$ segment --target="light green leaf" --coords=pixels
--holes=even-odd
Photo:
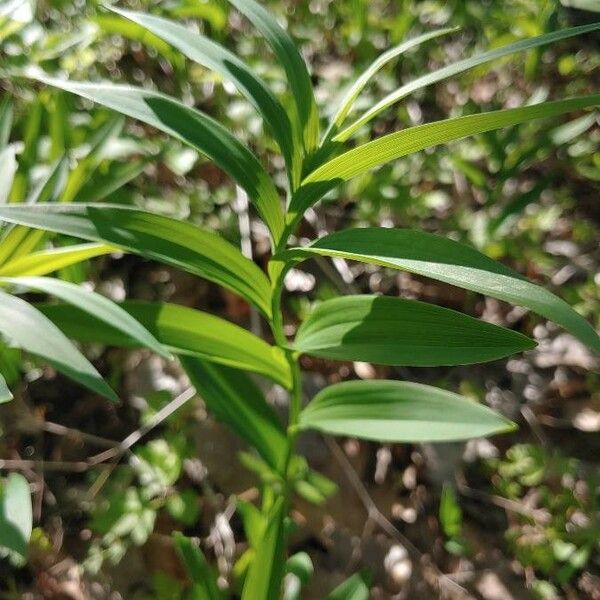
[[[28,482],[22,475],[12,472],[4,482],[0,481],[0,547],[25,559],[32,530],[32,506],[31,495]]]
[[[108,254],[117,250],[115,247],[99,243],[87,243],[61,247],[38,251],[7,262],[0,267],[0,276],[23,276],[44,275],[81,262],[97,256]]]
[[[0,104],[0,150],[3,150],[9,142],[13,121],[13,112],[14,110],[13,103],[9,96],[5,96]]]
[[[284,566],[283,556],[285,552],[284,545],[284,533],[285,501],[284,497],[279,497],[275,502],[269,513],[263,537],[260,544],[257,548],[242,590],[242,600],[275,599],[280,597]]]
[[[6,403],[14,398],[3,376],[0,373],[0,404]]]
[[[62,204],[12,205],[0,206],[0,220],[16,223],[94,241],[111,244],[184,270],[215,282],[239,294],[260,309],[266,316],[270,316],[270,284],[265,274],[251,261],[243,256],[240,251],[216,234],[189,223],[124,206],[101,204]]]
[[[0,291],[0,332],[9,346],[18,347],[43,359],[57,370],[92,390],[114,401],[118,401],[118,397],[84,356],[78,351],[58,328],[46,317],[23,300]]]
[[[109,299],[79,285],[58,279],[43,277],[21,277],[0,277],[0,282],[8,283],[52,295],[62,300],[75,307],[91,315],[101,322],[120,332],[140,345],[150,349],[166,358],[172,357],[148,330],[126,311]]]
[[[359,573],[354,574],[337,587],[327,596],[327,600],[368,600],[369,596],[369,587],[364,577]]]
[[[260,338],[240,327],[223,319],[195,309],[168,303],[152,303],[129,301],[120,305],[124,311],[143,326],[165,347],[177,355],[185,354],[239,369],[251,371],[263,375],[288,388],[291,384],[291,377],[288,363],[281,349],[271,346]],[[35,306],[61,329],[68,336],[83,342],[94,342],[113,346],[138,347],[139,342],[100,321],[89,314],[69,306],[48,304]]]
[[[382,380],[378,381],[351,381],[332,385],[319,392],[300,415],[299,429],[313,429],[328,433],[379,441],[419,443],[461,440],[510,431],[515,427],[511,422],[484,406],[453,393],[427,385],[401,381]]]
[[[174,539],[175,545],[181,557],[188,575],[194,584],[193,595],[194,600],[220,600],[224,597],[218,586],[216,576],[206,560],[199,546],[190,539],[179,533],[174,533]]]
[[[361,127],[381,112],[412,93],[420,89],[463,72],[480,65],[517,52],[521,52],[558,41],[564,39],[600,29],[600,22],[576,27],[565,29],[526,39],[498,48],[485,52],[479,55],[458,61],[435,71],[426,74],[402,86],[382,99],[351,125],[335,136],[334,141],[345,141]]]
[[[170,20],[145,13],[129,11],[112,7],[113,11],[138,24],[175,47],[192,60],[216,72],[229,81],[250,101],[270,128],[279,146],[291,172],[296,172],[295,184],[299,183],[300,169],[299,156],[295,156],[291,124],[283,107],[262,79],[234,54],[222,46],[204,36]]]
[[[68,157],[64,156],[55,161],[50,167],[46,175],[32,191],[26,199],[26,203],[47,202],[53,202],[58,200],[65,187],[68,178],[69,168],[69,161]]]
[[[294,350],[311,355],[340,360],[364,361],[387,365],[426,366],[456,365],[484,362],[501,358],[520,351],[531,349],[536,344],[524,335],[474,318],[452,310],[426,303],[383,296],[364,295],[341,297],[321,302],[299,328],[294,345]]]
[[[15,155],[15,150],[13,146],[8,146],[0,151],[0,204],[4,204],[8,200],[9,196],[17,169],[17,163]]]
[[[339,107],[332,118],[332,130],[327,134],[326,138],[335,133],[335,129],[339,128],[352,108],[356,100],[364,88],[376,73],[380,70],[388,63],[407,51],[431,39],[456,31],[458,28],[445,28],[424,33],[411,39],[405,41],[383,53],[359,76],[344,95]]]
[[[209,363],[193,356],[180,356],[181,363],[192,383],[210,411],[220,420],[232,428],[239,436],[256,449],[261,456],[270,466],[281,474],[284,468],[287,454],[288,444],[286,436],[274,410],[266,401],[258,386],[242,371]]]
[[[304,212],[309,207],[326,193],[341,183],[369,170],[399,158],[439,144],[540,118],[550,117],[600,104],[600,94],[584,96],[516,108],[459,117],[412,127],[379,138],[348,151],[322,165],[306,177],[290,202],[288,222],[295,223]]]
[[[295,110],[295,118],[305,150],[309,152],[317,148],[319,138],[319,117],[311,80],[305,63],[288,33],[280,27],[274,17],[262,6],[253,0],[228,0],[234,7],[247,17],[260,33],[264,36],[286,73]]]
[[[279,197],[273,183],[256,157],[223,126],[203,113],[161,93],[131,86],[106,83],[85,83],[62,80],[44,76],[37,76],[38,80],[96,102],[130,117],[137,119],[158,129],[190,145],[207,156],[234,179],[248,194],[255,207],[269,228],[275,241],[279,240],[283,227],[283,213]]]
[[[545,289],[530,282],[517,273],[468,246],[455,241],[417,230],[377,228],[356,228],[333,233],[317,240],[307,247],[291,249],[276,257],[286,261],[301,260],[315,255],[339,257],[407,271],[525,307],[559,324],[596,352],[600,354],[600,339],[591,325],[565,302]]]

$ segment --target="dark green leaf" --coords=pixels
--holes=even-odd
[[[327,596],[327,600],[368,600],[369,596],[369,587],[366,579],[363,575],[356,573],[350,577],[336,588]]]
[[[474,318],[452,310],[421,302],[389,297],[364,295],[343,297],[321,302],[299,328],[294,345],[295,349],[304,353],[331,359],[364,361],[390,365],[424,366],[456,365],[483,362],[500,358],[534,347],[535,343],[524,335]]]

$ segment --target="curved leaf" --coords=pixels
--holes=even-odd
[[[3,376],[0,373],[0,404],[6,403],[14,398]]]
[[[402,86],[382,99],[351,125],[335,136],[334,141],[345,141],[361,127],[381,112],[417,90],[453,76],[480,65],[513,53],[520,52],[600,29],[600,22],[576,27],[565,29],[526,39],[498,48],[485,52],[479,55],[458,61],[435,71],[426,74]]]
[[[378,228],[356,228],[333,233],[317,240],[307,247],[290,249],[277,257],[283,260],[301,260],[315,255],[340,257],[402,270],[417,274],[525,307],[559,324],[600,355],[600,338],[591,325],[565,302],[545,289],[530,282],[517,273],[470,247],[455,241],[417,230]]]
[[[38,251],[9,261],[0,267],[0,276],[25,276],[44,275],[98,256],[115,252],[118,248],[100,243],[86,243]]]
[[[266,39],[286,73],[295,109],[295,116],[298,123],[298,127],[305,150],[309,152],[317,148],[319,137],[319,117],[311,80],[305,63],[288,33],[280,27],[274,17],[262,6],[253,0],[227,0],[231,4],[247,18]]]
[[[46,317],[23,300],[0,291],[0,332],[8,344],[22,349],[43,359],[59,371],[92,390],[114,401],[118,401],[118,397],[84,356],[78,351],[58,328]]]
[[[534,347],[535,343],[524,335],[474,318],[452,310],[421,302],[389,297],[364,295],[360,296],[347,296],[321,302],[300,327],[293,346],[299,352],[332,359],[364,361],[387,365],[426,366],[457,365],[484,362],[504,357]]]
[[[0,282],[4,282],[52,295],[71,305],[69,310],[75,307],[91,315],[101,322],[106,324],[130,338],[142,346],[150,349],[166,358],[172,358],[169,354],[150,332],[126,311],[109,299],[103,296],[74,283],[46,277],[0,277]]]
[[[118,305],[144,327],[166,348],[178,355],[186,354],[228,366],[261,374],[288,388],[291,384],[290,370],[282,350],[269,344],[246,330],[228,321],[201,311],[175,304],[129,301]],[[87,313],[65,305],[43,304],[35,306],[70,337],[85,342],[94,342],[112,346],[139,347],[139,342]]]
[[[184,355],[180,357],[182,366],[207,407],[216,417],[234,430],[239,436],[256,449],[261,456],[270,466],[281,474],[286,461],[288,444],[286,436],[274,410],[265,400],[261,391],[248,375],[236,369],[209,363],[193,356]]]
[[[265,274],[251,261],[243,256],[240,251],[216,234],[185,222],[124,206],[101,204],[78,204],[49,204],[0,206],[0,220],[26,225],[85,239],[114,245],[184,270],[215,282],[239,294],[257,307],[268,317],[270,313],[270,284]]]
[[[431,39],[456,31],[458,28],[445,28],[437,30],[430,31],[403,42],[381,54],[355,81],[344,95],[339,107],[334,115],[332,119],[332,127],[337,128],[341,125],[352,108],[356,100],[364,88],[376,73],[392,60],[407,51]]]
[[[295,157],[292,130],[287,114],[283,107],[262,79],[234,54],[225,48],[202,35],[168,19],[148,14],[110,7],[111,10],[138,24],[175,47],[190,59],[216,72],[234,84],[237,88],[255,107],[271,130],[279,146],[291,172],[296,172],[296,185],[300,174],[299,157]]]
[[[152,126],[190,145],[206,155],[235,180],[248,194],[259,214],[264,220],[276,241],[278,241],[283,227],[283,214],[279,197],[273,183],[256,157],[223,126],[203,113],[161,93],[131,86],[106,83],[86,83],[62,80],[45,76],[36,76],[37,80],[88,99]]]
[[[516,108],[458,117],[417,126],[386,135],[348,151],[322,165],[305,178],[290,202],[288,222],[295,222],[304,212],[309,207],[326,193],[341,183],[369,170],[401,157],[414,153],[429,147],[481,133],[514,125],[538,118],[550,117],[600,104],[600,94],[584,96]]]
[[[400,381],[381,380],[377,381],[351,381],[332,385],[319,392],[299,416],[299,429],[314,429],[328,433],[378,441],[397,442],[436,442],[462,440],[514,430],[514,424],[483,405],[447,391],[427,385]]]

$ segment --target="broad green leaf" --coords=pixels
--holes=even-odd
[[[487,407],[453,393],[427,385],[400,381],[380,380],[376,381],[351,381],[332,385],[319,392],[302,412],[299,419],[299,429],[315,429],[323,432],[380,441],[399,442],[436,442],[468,439],[513,430],[513,424]]]
[[[170,20],[145,13],[129,11],[110,7],[113,11],[138,24],[175,47],[190,59],[216,72],[234,84],[239,91],[250,101],[270,128],[279,146],[291,172],[296,172],[295,184],[299,183],[300,171],[299,156],[294,156],[293,134],[288,116],[283,107],[262,79],[234,54],[222,46],[204,36]]]
[[[453,285],[525,307],[559,324],[581,341],[600,354],[600,338],[591,325],[565,302],[547,290],[528,281],[517,273],[468,246],[455,241],[417,230],[377,228],[356,228],[333,233],[317,240],[307,247],[290,249],[278,257],[286,261],[301,260],[315,255],[339,257],[402,270],[428,277]]]
[[[26,558],[28,546],[32,530],[32,505],[30,489],[27,481],[21,474],[11,473],[6,480],[0,482],[0,554],[2,554],[1,549],[5,549],[12,553],[14,553],[22,559]]]
[[[14,398],[3,376],[0,373],[0,404],[6,403]]]
[[[420,89],[463,72],[480,65],[517,52],[521,52],[571,37],[600,29],[600,22],[576,27],[565,29],[526,39],[498,48],[485,52],[479,55],[458,61],[435,71],[426,74],[402,86],[382,99],[351,125],[335,136],[334,141],[345,141],[362,126],[371,120],[377,115],[400,100]]]
[[[217,579],[215,574],[207,562],[199,546],[190,539],[179,533],[174,533],[174,539],[175,545],[180,555],[188,575],[194,584],[193,595],[194,600],[220,600],[224,597],[217,584]]]
[[[251,371],[267,377],[288,388],[292,385],[289,366],[281,349],[271,346],[260,338],[240,327],[223,319],[195,309],[168,303],[152,303],[129,301],[120,305],[124,311],[143,326],[166,348],[178,355],[185,354],[239,369]],[[114,346],[139,347],[139,342],[96,318],[71,306],[46,304],[35,306],[61,329],[68,336],[83,342],[94,342]]]
[[[209,363],[198,358],[184,355],[180,357],[182,365],[188,376],[209,410],[220,420],[232,428],[236,433],[257,450],[262,457],[272,468],[281,473],[286,460],[288,445],[286,436],[274,410],[265,400],[261,391],[248,375],[241,371],[227,367]]]
[[[428,32],[405,41],[383,53],[374,61],[369,66],[355,81],[344,95],[339,107],[332,118],[332,128],[336,129],[340,127],[352,108],[356,100],[362,91],[375,74],[391,61],[407,51],[431,39],[456,31],[456,28],[446,28]],[[332,131],[326,137],[336,132]]]
[[[40,204],[28,206],[10,205],[0,206],[0,220],[16,223],[94,241],[111,244],[184,270],[208,279],[236,292],[260,309],[266,316],[270,316],[270,284],[264,273],[251,261],[243,256],[240,251],[216,234],[189,223],[124,206],[101,204],[77,204]]]
[[[165,358],[172,358],[169,354],[150,332],[132,316],[126,311],[109,299],[82,286],[62,280],[45,277],[23,276],[19,277],[0,277],[0,282],[7,283],[52,295],[69,304],[87,313],[133,340],[143,347],[147,347]]]
[[[7,262],[0,267],[0,276],[24,276],[45,275],[64,268],[81,262],[97,256],[108,254],[117,250],[115,247],[99,243],[86,243],[38,251]]]
[[[368,600],[369,596],[369,587],[365,577],[359,573],[354,574],[337,587],[327,596],[327,600]]]
[[[294,223],[301,217],[305,210],[326,193],[341,183],[385,163],[430,147],[480,133],[514,125],[535,119],[556,116],[568,112],[582,109],[600,104],[600,93],[539,104],[448,119],[413,127],[384,136],[348,151],[322,165],[305,178],[290,203],[288,222]]]
[[[61,331],[46,317],[23,300],[0,291],[0,333],[9,346],[18,347],[42,359],[59,371],[81,384],[113,401],[118,401],[118,397],[84,356],[78,351]]]
[[[285,553],[284,534],[284,519],[286,515],[286,506],[284,497],[278,497],[269,513],[263,537],[260,544],[257,548],[242,590],[242,600],[274,599],[280,598],[283,575],[284,560],[281,560]]]
[[[319,139],[319,117],[311,80],[305,63],[288,33],[280,27],[274,17],[262,6],[253,0],[227,0],[248,19],[265,38],[286,73],[295,110],[295,116],[300,134],[305,149],[308,153],[317,147]]]
[[[364,361],[387,365],[426,366],[456,365],[484,362],[505,357],[511,354],[533,348],[536,344],[524,335],[474,318],[452,310],[422,302],[382,296],[363,295],[336,298],[320,303],[299,328],[294,345],[294,350],[311,355],[340,360]]]
[[[223,126],[205,114],[164,94],[131,86],[106,83],[86,83],[62,80],[44,76],[37,76],[39,81],[73,93],[103,105],[127,116],[137,119],[162,131],[190,145],[207,156],[235,180],[248,194],[255,207],[269,228],[275,241],[279,240],[283,227],[283,213],[279,197],[273,183],[256,157]]]

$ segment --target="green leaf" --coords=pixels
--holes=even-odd
[[[240,251],[216,234],[189,223],[124,206],[101,204],[49,204],[0,206],[0,220],[17,223],[85,239],[114,245],[203,277],[236,292],[256,306],[268,317],[271,311],[270,302],[271,293],[269,281],[263,272],[251,261],[243,256]]]
[[[264,533],[260,545],[256,548],[256,552],[245,581],[242,593],[241,600],[275,599],[280,597],[284,563],[283,557],[285,552],[284,543],[285,498],[279,497],[275,502],[268,516]]]
[[[0,482],[0,547],[25,559],[32,530],[32,505],[30,489],[27,481],[21,474],[11,473],[4,482]]]
[[[118,401],[118,397],[84,356],[78,351],[58,328],[42,314],[31,306],[25,301],[0,291],[0,332],[4,337],[9,346],[18,347],[43,359],[59,371],[92,390],[114,401]]]
[[[284,580],[284,587],[283,600],[300,600],[302,589],[312,578],[314,573],[314,567],[310,556],[304,552],[298,552],[290,557],[286,562],[285,568],[286,572],[286,576]]]
[[[247,17],[260,33],[264,36],[286,73],[295,110],[295,118],[305,150],[309,152],[317,148],[319,138],[319,117],[311,80],[305,63],[288,33],[280,27],[274,17],[262,6],[253,0],[228,0],[234,7]]]
[[[175,545],[182,559],[188,575],[194,584],[194,597],[198,600],[220,600],[224,597],[218,586],[216,576],[206,560],[199,546],[190,539],[179,533],[174,533],[174,539]]]
[[[6,403],[14,398],[3,376],[0,373],[0,404]]]
[[[416,91],[430,85],[491,61],[517,52],[521,52],[564,39],[600,29],[600,22],[576,27],[565,29],[526,39],[498,48],[485,52],[479,55],[458,61],[422,76],[400,87],[377,103],[356,121],[337,135],[333,141],[345,141],[361,127],[387,108]]]
[[[340,360],[364,361],[387,365],[426,366],[457,365],[484,362],[497,359],[534,347],[535,343],[524,335],[474,318],[452,310],[421,302],[383,296],[361,295],[336,298],[320,303],[299,328],[294,345],[294,350],[311,355]]]
[[[236,433],[257,450],[264,460],[280,474],[284,468],[288,447],[287,438],[274,410],[265,400],[261,391],[248,375],[241,371],[231,368],[208,363],[195,357],[181,355],[181,363],[191,381],[209,409],[217,418],[231,427]]]
[[[391,61],[407,51],[427,41],[446,34],[456,31],[458,28],[446,28],[428,32],[405,41],[381,54],[355,81],[344,95],[339,107],[332,118],[332,131],[325,137],[329,138],[331,134],[335,133],[335,129],[339,128],[352,108],[356,100],[362,91],[375,74]]]
[[[94,257],[117,251],[115,247],[99,243],[86,243],[38,251],[7,262],[0,267],[0,276],[15,276],[44,275],[84,261]]]
[[[455,241],[417,230],[377,228],[356,228],[333,233],[317,240],[307,247],[291,249],[274,258],[285,261],[301,260],[315,255],[339,257],[406,271],[427,277],[525,307],[559,324],[592,349],[600,354],[600,339],[591,325],[565,302],[545,289],[530,282],[510,269],[468,246]]]
[[[9,96],[5,96],[0,104],[0,150],[3,150],[9,142],[13,121],[13,112],[14,110],[13,103]]]
[[[131,86],[106,83],[85,83],[62,80],[40,75],[37,80],[81,96],[152,126],[190,145],[207,156],[235,180],[248,194],[255,207],[269,228],[275,241],[279,240],[283,227],[283,213],[279,197],[272,181],[256,157],[223,126],[203,113],[161,93]]]
[[[237,510],[241,516],[247,540],[252,548],[257,548],[261,543],[264,533],[266,525],[266,519],[258,508],[253,504],[238,498],[236,501]]]
[[[296,185],[299,181],[301,164],[297,163],[300,157],[295,156],[291,124],[283,107],[262,79],[234,54],[222,46],[204,36],[170,20],[145,13],[131,11],[110,7],[113,11],[138,24],[175,47],[192,60],[218,73],[225,79],[233,83],[236,87],[253,105],[270,128],[279,146],[291,172],[296,171]]]
[[[369,586],[365,577],[359,573],[354,574],[337,587],[327,596],[327,600],[368,600],[369,596]]]
[[[304,212],[309,207],[326,193],[341,183],[369,170],[399,158],[439,144],[540,118],[550,117],[600,104],[600,94],[584,96],[516,108],[458,117],[412,127],[384,136],[348,151],[322,165],[306,177],[290,202],[288,222],[296,222]]]
[[[65,187],[68,178],[69,168],[69,160],[65,155],[55,161],[51,166],[46,175],[28,196],[26,200],[27,203],[48,202],[53,202],[58,200]]]
[[[8,146],[0,151],[0,204],[4,204],[8,200],[9,196],[17,169],[17,163],[15,155],[15,150],[13,146]]]
[[[79,285],[62,280],[44,277],[0,277],[0,281],[18,286],[52,295],[70,304],[69,310],[75,307],[91,315],[101,322],[120,332],[143,347],[147,347],[165,358],[172,358],[169,354],[150,332],[126,311],[109,299]]]
[[[185,354],[239,369],[251,371],[268,377],[287,388],[291,387],[291,377],[288,363],[282,350],[269,344],[241,327],[213,315],[187,307],[166,303],[152,303],[129,301],[120,305],[124,311],[143,326],[166,348],[178,355]],[[94,342],[113,346],[139,347],[137,341],[100,321],[92,315],[69,306],[48,304],[35,306],[69,336],[84,342]]]
[[[443,487],[439,507],[439,517],[442,528],[446,537],[451,538],[459,536],[462,528],[462,511],[455,494],[454,489],[450,486],[445,484]]]
[[[401,442],[435,442],[461,440],[514,430],[514,424],[482,405],[453,393],[427,385],[401,381],[381,380],[377,381],[351,381],[332,385],[319,392],[299,416],[299,429],[313,429],[327,433],[378,441]]]

